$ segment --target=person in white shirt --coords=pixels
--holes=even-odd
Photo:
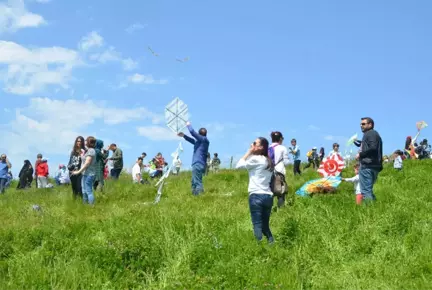
[[[141,157],[139,157],[137,161],[133,167],[132,170],[132,178],[134,183],[141,183],[142,177],[141,173],[143,161],[143,158]]]
[[[249,183],[248,187],[249,197],[249,205],[255,238],[259,241],[261,241],[264,233],[269,243],[273,243],[274,239],[269,226],[271,212],[273,204],[273,194],[270,188],[273,166],[272,160],[268,156],[269,141],[266,138],[258,137],[247,152],[239,161],[236,166],[236,168],[246,168],[249,173]]]
[[[401,150],[397,150],[394,154],[394,168],[397,170],[401,171],[403,166],[403,159],[402,161],[403,152]]]
[[[359,206],[361,204],[363,197],[361,193],[359,175],[359,164],[356,164],[354,167],[355,173],[356,174],[354,177],[350,178],[343,178],[340,180],[344,181],[349,182],[354,184],[354,191],[356,195],[356,202]]]
[[[70,179],[69,172],[66,167],[65,165],[61,164],[59,166],[59,170],[56,175],[55,178],[56,184],[59,185],[65,185],[70,184]]]
[[[175,172],[173,172],[177,175],[178,175],[182,164],[182,162],[179,157],[178,155],[175,161],[174,160],[175,168]]]
[[[275,165],[275,171],[279,173],[283,176],[285,191],[282,195],[276,197],[278,198],[277,208],[280,208],[284,206],[287,192],[287,185],[285,177],[286,175],[286,167],[289,163],[289,157],[287,148],[282,144],[284,139],[282,133],[278,131],[275,131],[271,133],[272,144],[270,146],[274,151],[274,160],[272,160]]]
[[[338,143],[334,143],[333,146],[333,150],[331,151],[330,152],[328,156],[329,157],[330,157],[335,154],[339,154],[340,156],[339,147],[340,147]]]

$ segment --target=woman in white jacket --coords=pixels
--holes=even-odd
[[[274,239],[271,232],[269,224],[272,206],[273,206],[273,194],[270,188],[270,184],[272,175],[273,165],[271,160],[268,156],[269,141],[266,138],[258,137],[247,152],[239,161],[236,168],[246,168],[249,173],[249,183],[248,187],[249,197],[249,205],[254,232],[255,237],[260,242],[264,233],[269,243],[273,243]]]

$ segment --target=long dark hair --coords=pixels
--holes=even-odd
[[[79,136],[75,139],[72,150],[72,154],[76,155],[78,153],[79,156],[81,154],[81,150],[85,150],[85,141],[83,137],[84,136]],[[77,148],[76,144],[79,139],[81,142],[81,148]]]
[[[325,155],[325,151],[324,147],[321,147],[320,150],[320,155],[324,155],[323,156]]]
[[[406,139],[405,146],[405,150],[409,150],[409,146],[411,145],[412,140],[411,136],[408,136]]]
[[[260,152],[256,152],[257,155],[261,155],[265,157],[266,157],[268,164],[267,169],[272,170],[274,169],[274,165],[273,162],[269,156],[268,157],[269,142],[266,138],[262,137],[261,137],[256,138],[260,140],[260,143],[263,148]]]

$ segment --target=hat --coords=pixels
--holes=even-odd
[[[61,169],[66,166],[62,164],[60,164],[59,167],[59,169]]]
[[[317,150],[317,147],[313,147],[312,150]]]

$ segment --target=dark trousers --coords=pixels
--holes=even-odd
[[[81,174],[79,175],[71,175],[70,177],[73,194],[74,199],[79,198],[77,197],[82,198],[82,176]]]
[[[249,197],[249,205],[250,211],[254,232],[255,237],[258,241],[262,241],[263,233],[271,244],[274,240],[273,235],[272,235],[269,224],[272,206],[273,206],[273,196],[266,194],[251,194]]]
[[[118,179],[122,170],[122,168],[112,168],[111,171],[111,177],[114,179]]]
[[[294,175],[298,174],[301,175],[300,167],[301,161],[302,160],[295,160],[294,163],[293,169]]]
[[[0,178],[0,193],[3,194],[5,192],[7,180],[6,178]]]
[[[32,180],[33,182],[33,177],[27,175],[27,176],[23,174],[20,178],[19,183],[17,187],[17,189],[21,189],[30,188],[31,186]]]
[[[192,191],[193,195],[198,195],[202,193],[204,191],[203,186],[203,182],[202,180],[206,170],[206,166],[202,164],[198,163],[192,165]]]

